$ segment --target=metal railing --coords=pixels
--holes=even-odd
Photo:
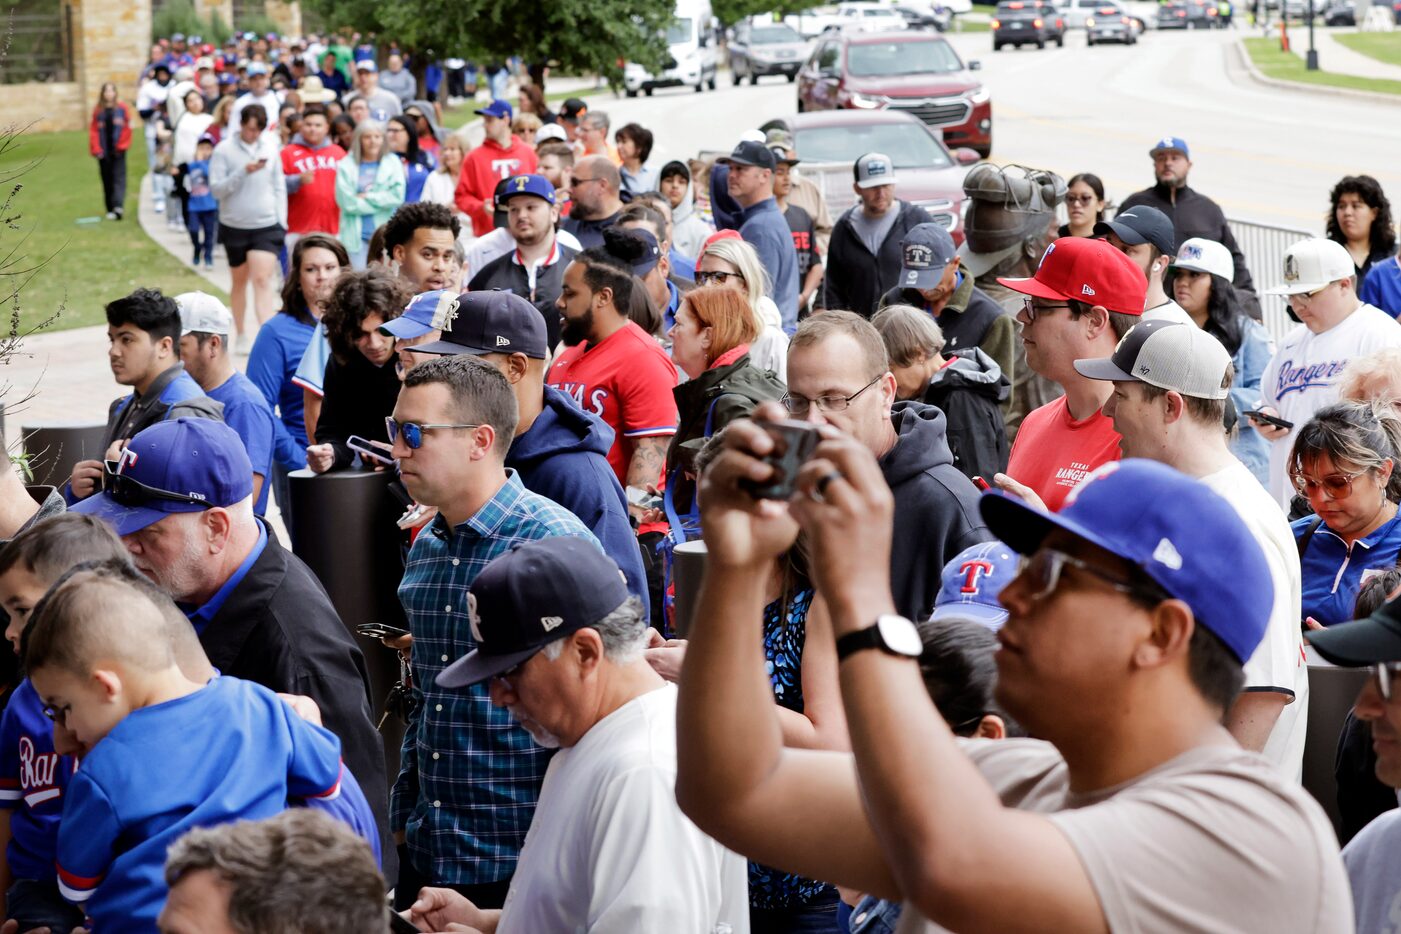
[[[1283,258],[1286,250],[1300,240],[1316,236],[1316,232],[1280,227],[1236,219],[1228,219],[1227,223],[1244,256],[1258,294],[1264,325],[1277,343],[1296,323],[1287,314],[1287,303],[1283,296],[1264,294],[1265,290],[1278,286],[1282,279]]]

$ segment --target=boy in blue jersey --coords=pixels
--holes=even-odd
[[[148,589],[100,567],[80,570],[59,581],[38,605],[23,640],[26,667],[47,715],[89,749],[70,781],[58,836],[57,865],[60,890],[70,900],[84,904],[95,934],[156,931],[156,919],[167,894],[162,870],[167,848],[187,830],[242,818],[257,819],[280,813],[290,798],[332,799],[341,793],[340,743],[332,733],[304,721],[267,688],[226,677],[192,681],[181,668],[170,638],[170,615]]]

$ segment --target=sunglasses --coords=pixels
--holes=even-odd
[[[1398,677],[1401,677],[1401,663],[1380,663],[1372,666],[1371,672],[1383,701],[1391,702],[1393,685]]]
[[[200,496],[177,493],[145,485],[132,477],[118,472],[118,462],[106,461],[104,467],[103,490],[120,505],[128,507],[141,507],[153,501],[164,501],[195,505],[205,509],[211,508],[215,505]]]
[[[1093,196],[1079,196],[1069,195],[1064,198],[1066,205],[1089,205],[1093,203],[1095,199]]]
[[[1322,490],[1332,499],[1342,499],[1351,495],[1354,480],[1367,471],[1360,471],[1349,474],[1337,473],[1316,479],[1301,473],[1291,473],[1291,481],[1299,494],[1308,497]]]
[[[1104,571],[1078,558],[1054,549],[1042,548],[1030,556],[1021,556],[1019,563],[1019,575],[1026,575],[1036,589],[1029,598],[1038,601],[1048,598],[1057,589],[1063,569],[1068,566],[1096,578],[1118,592],[1157,603],[1170,598],[1159,589],[1137,584]]]
[[[401,434],[406,446],[412,450],[417,450],[422,446],[424,432],[435,430],[458,429],[468,429],[480,427],[480,424],[422,424],[411,422],[397,422],[390,416],[385,419],[387,435],[391,445],[397,442]]]

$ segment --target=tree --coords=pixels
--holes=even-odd
[[[810,0],[712,0],[712,11],[716,18],[725,26],[730,26],[752,16],[769,15],[780,17],[805,11],[816,5]]]
[[[672,5],[651,0],[546,0],[528,5],[510,0],[306,0],[304,4],[319,12],[331,30],[346,27],[395,41],[406,52],[433,50],[438,56],[459,55],[480,64],[518,56],[526,62],[553,62],[564,70],[599,74],[616,83],[621,79],[623,60],[634,61],[654,71],[661,70],[666,57],[664,33],[673,18]]]

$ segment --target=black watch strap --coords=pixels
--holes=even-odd
[[[839,662],[844,660],[849,656],[857,652],[872,648],[885,649],[884,641],[881,637],[879,627],[873,625],[845,635],[837,639],[835,643]]]

